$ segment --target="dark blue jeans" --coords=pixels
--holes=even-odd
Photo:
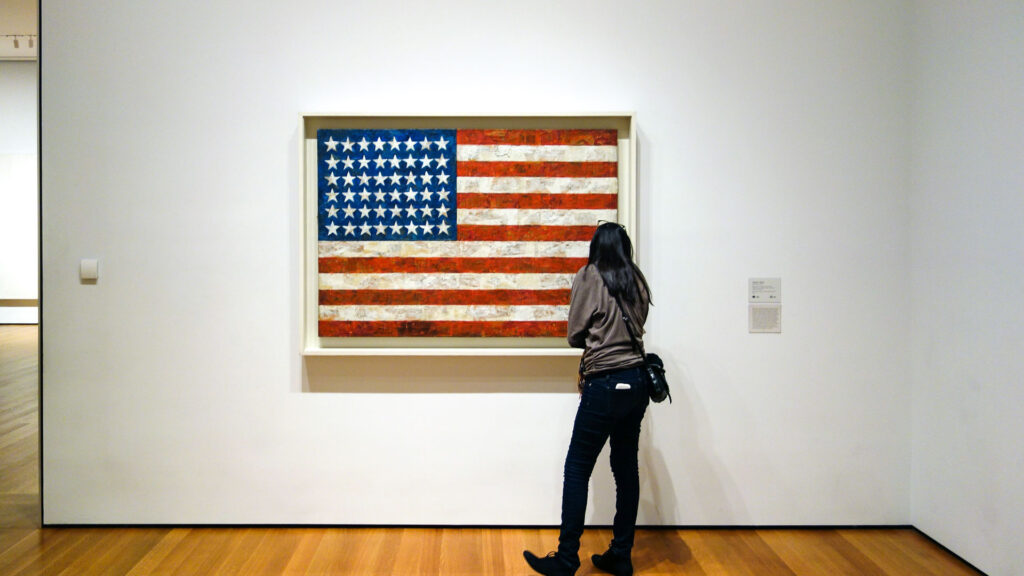
[[[575,566],[579,566],[580,538],[583,532],[589,481],[598,456],[606,441],[610,440],[610,462],[616,485],[616,513],[614,519],[612,549],[628,556],[633,546],[639,499],[638,446],[641,423],[649,402],[649,395],[640,368],[632,368],[587,379],[582,394],[565,463],[560,534],[558,556]]]

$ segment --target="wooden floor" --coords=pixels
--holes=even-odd
[[[38,518],[38,456],[36,327],[0,325],[0,576],[29,575],[151,575],[257,574],[334,575],[530,575],[521,555],[523,548],[542,554],[556,546],[556,529],[312,528],[40,528]],[[926,575],[945,576],[979,574],[913,529],[724,529],[678,530],[639,530],[633,559],[638,574],[651,575]],[[599,574],[586,558],[592,553],[603,552],[611,531],[591,529],[585,533],[581,552],[586,556],[578,575]]]

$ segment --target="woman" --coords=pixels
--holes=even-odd
[[[578,272],[573,282],[568,325],[568,341],[571,346],[583,348],[581,398],[565,463],[559,549],[542,558],[524,550],[526,561],[538,573],[550,576],[573,575],[580,565],[578,551],[583,530],[589,480],[598,455],[609,437],[611,445],[610,461],[616,485],[616,510],[611,545],[603,555],[592,555],[593,564],[603,571],[622,576],[633,574],[631,558],[639,499],[638,446],[641,422],[649,402],[648,390],[641,372],[643,358],[632,343],[620,305],[624,307],[636,338],[641,339],[650,301],[650,291],[644,276],[632,260],[632,245],[624,228],[617,223],[603,223],[597,229],[591,243],[588,264]]]

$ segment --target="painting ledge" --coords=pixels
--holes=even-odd
[[[307,348],[302,351],[302,356],[544,356],[579,357],[583,350],[571,348]]]

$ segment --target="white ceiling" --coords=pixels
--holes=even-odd
[[[37,10],[38,0],[0,0],[0,35],[17,34],[33,35],[38,34]]]

